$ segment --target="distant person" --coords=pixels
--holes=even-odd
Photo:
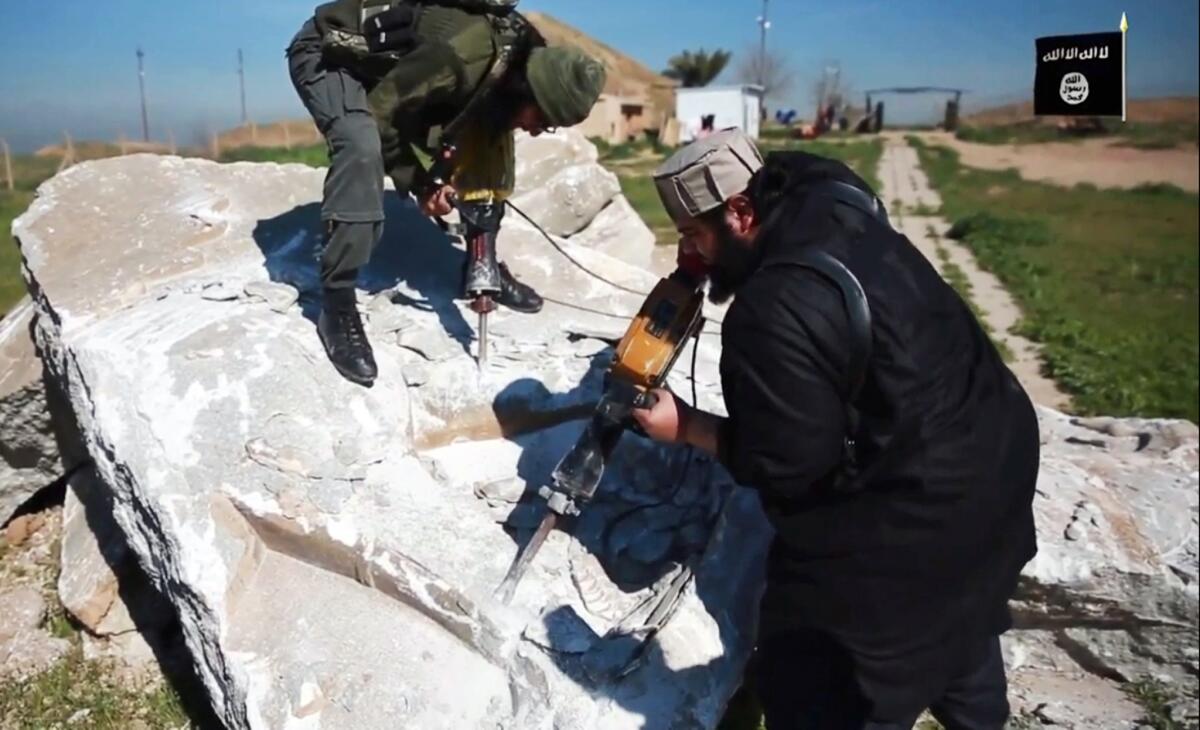
[[[640,425],[653,439],[694,445],[716,455],[740,484],[755,488],[776,534],[768,558],[752,686],[764,706],[768,730],[909,729],[926,707],[949,729],[1001,730],[1009,714],[999,635],[1011,627],[1007,604],[1022,568],[1036,553],[1032,503],[1039,466],[1039,426],[1030,400],[964,302],[906,237],[895,231],[870,187],[842,163],[801,152],[775,152],[764,160],[747,135],[732,129],[682,148],[654,173],[658,193],[680,233],[679,266],[708,276],[712,301],[732,300],[723,322],[720,373],[728,418],[695,409],[664,389],[653,408],[634,411]]]
[[[291,42],[287,52],[292,83],[328,144],[331,161],[324,188],[321,218],[325,227],[320,272],[324,295],[317,329],[330,361],[345,378],[369,386],[377,376],[377,367],[356,307],[355,280],[383,233],[383,174],[391,176],[399,195],[415,194],[423,214],[437,217],[451,212],[454,186],[431,186],[427,162],[435,152],[440,131],[461,121],[460,153],[469,162],[456,172],[511,191],[514,166],[512,130],[522,129],[536,136],[546,129],[577,124],[585,119],[605,84],[604,66],[573,47],[550,48],[524,17],[515,11],[498,14],[434,4],[398,4],[363,21],[370,8],[361,0],[337,0],[320,6]],[[543,301],[533,289],[519,282],[501,262],[499,304],[527,314],[539,311]],[[514,50],[506,68],[497,65],[501,47]],[[491,69],[504,69],[497,79]],[[469,118],[459,118],[470,107]]]

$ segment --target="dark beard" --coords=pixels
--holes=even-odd
[[[735,238],[726,221],[721,219],[716,232],[717,247],[714,260],[710,266],[709,275],[710,284],[708,298],[713,304],[720,305],[729,300],[754,271],[757,263],[757,255],[753,248],[740,242]]]

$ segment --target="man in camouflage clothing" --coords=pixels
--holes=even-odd
[[[324,295],[317,329],[329,357],[344,378],[370,386],[378,371],[355,305],[356,272],[367,262],[383,231],[383,175],[390,175],[400,195],[412,193],[425,216],[449,214],[455,196],[467,200],[484,196],[500,202],[512,190],[514,179],[513,131],[520,128],[534,135],[551,128],[577,124],[587,116],[606,82],[603,65],[573,48],[548,48],[531,24],[500,0],[338,0],[318,7],[288,47],[289,72],[298,93],[328,143],[331,161],[324,188],[322,220],[327,232],[320,265]],[[498,303],[516,311],[531,313],[541,310],[542,299],[500,264]],[[449,184],[434,183],[429,165],[448,126],[454,126],[459,159]]]

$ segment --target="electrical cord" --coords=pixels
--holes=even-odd
[[[648,296],[649,292],[642,291],[617,283],[590,269],[576,259],[557,242],[537,223],[509,200],[505,199],[505,204],[536,229],[562,255],[578,268],[593,277],[615,288],[643,297]]]
[[[643,297],[649,296],[649,292],[641,291],[613,281],[587,267],[563,248],[547,231],[508,199],[504,203],[539,232],[551,245],[557,252],[582,271],[600,281],[620,290]],[[616,315],[548,297],[543,297],[548,301],[564,306],[582,311],[625,320],[633,320],[633,315]],[[703,330],[702,334],[713,336],[720,336],[720,331]],[[722,325],[722,320],[708,320],[718,325]]]

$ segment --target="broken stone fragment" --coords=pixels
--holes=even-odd
[[[234,301],[240,298],[241,292],[237,289],[222,281],[207,284],[201,289],[200,296],[204,300],[216,302],[221,302]]]
[[[40,627],[47,610],[45,601],[37,589],[30,586],[22,586],[0,594],[0,680],[19,681],[42,672],[46,670],[69,652],[71,645],[69,641],[53,637]]]
[[[43,368],[37,357],[30,331],[34,313],[32,302],[26,298],[0,320],[0,524],[6,523],[16,509],[42,488],[52,483],[65,472],[57,444],[42,376]]]
[[[280,282],[266,281],[251,281],[245,285],[243,291],[250,299],[264,302],[273,312],[284,313],[299,301],[299,291],[292,285]]]
[[[476,497],[487,501],[494,506],[501,504],[514,504],[520,501],[527,491],[526,481],[518,477],[486,481],[477,485],[472,490]]]

